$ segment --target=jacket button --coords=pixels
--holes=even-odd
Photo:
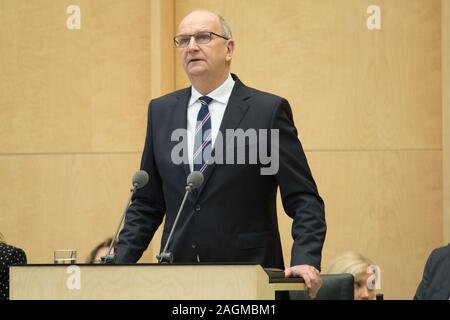
[[[195,207],[195,211],[197,212],[201,211],[201,207],[200,204],[196,204]]]

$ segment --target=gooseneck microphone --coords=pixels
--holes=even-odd
[[[179,209],[167,240],[163,250],[160,254],[156,256],[158,263],[173,263],[173,256],[172,252],[168,252],[167,250],[178,220],[181,213],[184,207],[188,194],[193,190],[201,186],[204,180],[204,177],[202,173],[198,171],[193,171],[188,175],[185,189],[186,191],[183,199]]]
[[[109,250],[107,255],[101,258],[103,264],[113,263],[116,255],[112,253],[113,248],[126,215],[127,210],[130,206],[132,197],[137,190],[146,186],[149,180],[149,176],[146,171],[140,170],[135,173],[132,178],[132,185],[130,189],[130,195],[124,210],[119,224],[114,234],[110,244]]]

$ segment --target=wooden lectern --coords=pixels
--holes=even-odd
[[[302,278],[291,278],[285,279],[281,275],[275,276],[258,265],[221,265],[199,264],[192,265],[162,264],[106,265],[92,265],[80,264],[78,265],[34,265],[12,266],[10,270],[10,299],[26,299],[65,300],[80,299],[84,300],[99,299],[122,299],[133,300],[137,299],[160,300],[273,300],[275,296],[275,291],[306,290]]]

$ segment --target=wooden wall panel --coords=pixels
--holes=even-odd
[[[442,90],[443,90],[442,94],[443,100],[442,104],[443,114],[442,122],[443,130],[443,172],[444,216],[443,232],[444,234],[444,244],[450,243],[450,2],[447,0],[442,0]]]
[[[440,151],[419,152],[415,151],[379,151],[365,152],[308,152],[308,158],[315,176],[317,184],[325,202],[328,231],[324,249],[322,269],[325,273],[331,260],[340,253],[351,250],[368,255],[381,269],[381,290],[387,299],[412,299],[421,278],[425,262],[432,249],[442,245],[442,236],[439,231],[442,224],[442,184],[439,170],[434,170],[442,165]],[[290,250],[293,242],[290,233],[292,220],[280,209],[279,219],[283,242],[284,255],[286,263],[290,263]],[[279,208],[283,207],[279,199]]]
[[[366,26],[367,8],[374,1],[350,0],[341,1],[327,0],[314,1],[304,0],[282,0],[275,3],[270,0],[227,0],[213,1],[184,0],[176,2],[176,22],[194,8],[205,8],[220,12],[230,24],[236,41],[236,50],[231,69],[248,85],[284,96],[291,102],[306,148],[316,150],[365,149],[441,149],[440,26],[440,0],[412,0],[378,1],[382,9],[382,31],[369,31]],[[181,66],[177,63],[177,87],[185,86],[187,81]]]
[[[147,106],[151,96],[161,92],[151,92],[151,43],[153,32],[160,32],[151,28],[151,5],[156,1],[140,0],[128,1],[112,0],[81,0],[76,2],[81,11],[81,30],[69,30],[66,25],[69,14],[65,10],[74,2],[46,0],[36,2],[23,0],[0,0],[0,18],[2,25],[0,32],[0,165],[0,173],[3,178],[0,183],[0,229],[7,241],[24,249],[31,263],[52,262],[53,249],[73,247],[78,250],[79,261],[83,262],[90,250],[114,232],[127,198],[132,174],[138,169],[147,125]],[[150,250],[145,257],[153,255]]]
[[[174,53],[175,53],[172,40],[174,33],[174,5],[173,0],[165,0],[160,1],[151,1],[151,34],[152,48],[151,52],[152,76],[152,87],[153,97],[154,97],[174,91],[175,87],[174,72],[175,72],[174,57]]]
[[[150,97],[150,2],[143,0],[129,2],[98,0],[93,1],[83,0],[76,2],[81,10],[81,30],[70,30],[65,26],[68,15],[65,10],[73,2],[45,0],[37,2],[22,0],[0,0],[0,18],[3,22],[0,32],[0,62],[2,69],[0,81],[0,106],[1,110],[0,125],[0,148],[2,153],[137,151],[142,149],[146,125],[140,120],[146,117],[146,106]]]
[[[0,228],[8,243],[19,246],[25,250],[30,263],[52,263],[54,249],[77,249],[79,261],[83,263],[92,248],[113,234],[119,221],[127,199],[132,175],[139,166],[140,153],[134,154],[96,154],[70,155],[27,155],[0,156],[0,173],[2,180],[0,191],[2,198],[0,202]]]

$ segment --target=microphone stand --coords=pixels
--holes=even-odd
[[[189,183],[186,187],[186,191],[183,199],[177,214],[169,235],[164,248],[162,252],[158,255],[156,256],[158,263],[173,263],[173,256],[172,252],[168,252],[167,250],[175,228],[179,217],[181,212],[183,209],[187,198],[189,193],[193,190],[193,183]]]
[[[108,254],[102,257],[101,258],[102,264],[110,264],[114,263],[115,258],[115,254],[112,251],[117,238],[121,227],[125,218],[128,207],[130,206],[132,197],[138,188],[138,183],[133,183],[133,185],[130,190],[130,195],[124,210],[119,224],[113,237],[109,247]]]

